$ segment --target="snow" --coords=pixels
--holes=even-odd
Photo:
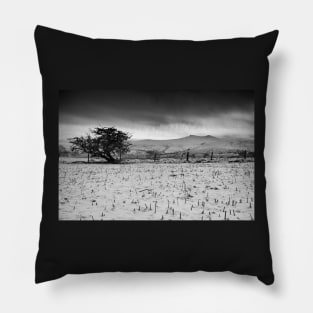
[[[125,164],[73,164],[59,163],[59,220],[65,220],[153,220],[250,220],[254,220],[254,162],[236,163],[221,162],[219,163],[184,163],[162,164],[147,163]]]

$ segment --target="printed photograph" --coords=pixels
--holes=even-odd
[[[66,221],[209,221],[253,221],[255,217],[254,180],[254,92],[249,90],[237,91],[150,91],[107,90],[65,90],[59,92],[59,221]]]

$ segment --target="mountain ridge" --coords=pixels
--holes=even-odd
[[[224,137],[220,138],[209,135],[200,136],[194,135],[190,135],[184,137],[172,139],[150,139],[130,140],[131,144],[129,154],[136,155],[144,154],[145,155],[150,152],[165,153],[176,153],[189,151],[191,154],[216,152],[223,152],[241,150],[246,150],[254,153],[254,140],[252,139],[232,137]],[[59,140],[59,152],[63,155],[76,155],[75,153],[70,151],[70,147],[64,144],[66,140]]]
[[[254,151],[254,139],[234,138],[229,137],[227,138],[220,138],[209,135],[202,136],[192,135],[188,136],[174,139],[167,139],[163,140],[155,139],[130,140],[132,144],[130,147],[131,152],[146,151],[154,151],[166,153],[179,152],[188,150],[192,153],[203,153],[214,150],[219,150],[223,151],[232,150],[243,150]]]

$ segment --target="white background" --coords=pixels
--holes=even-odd
[[[0,12],[0,114],[1,118],[0,203],[0,311],[5,312],[158,312],[295,312],[313,312],[312,296],[313,270],[313,222],[312,137],[313,131],[312,86],[313,52],[312,31],[313,27],[312,0],[228,1],[90,1],[65,0],[61,1],[11,1],[1,1]],[[272,252],[276,277],[274,285],[268,287],[260,283],[256,278],[244,277],[230,273],[154,274],[97,274],[65,277],[59,280],[38,285],[34,285],[34,264],[38,245],[44,158],[42,124],[41,80],[39,72],[33,34],[36,23],[92,37],[137,39],[164,38],[201,40],[242,36],[252,36],[276,29],[280,30],[278,41],[270,60],[270,73],[267,103],[266,165],[268,214],[270,227]]]

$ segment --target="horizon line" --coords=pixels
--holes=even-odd
[[[254,140],[254,136],[243,136],[233,135],[235,136],[229,135],[219,136],[219,137],[211,135],[195,135],[191,134],[186,136],[173,138],[164,139],[152,138],[146,138],[140,139],[132,138],[128,140],[133,141],[143,141],[147,140],[156,141],[168,141],[173,140],[182,139],[190,137],[199,137],[203,138],[208,137],[219,139],[225,139],[230,138],[237,139]],[[63,141],[68,143],[69,138],[64,139],[60,139],[59,137],[59,143]]]

